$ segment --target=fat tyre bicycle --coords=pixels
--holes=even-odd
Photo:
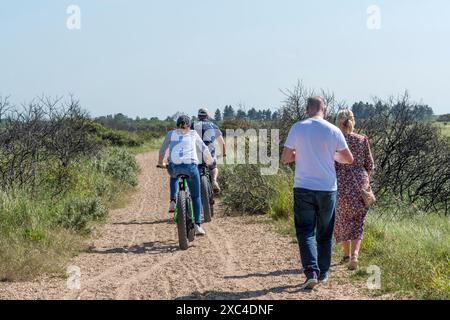
[[[178,232],[179,246],[181,250],[187,250],[189,247],[189,242],[193,242],[195,239],[195,220],[193,210],[193,206],[187,182],[188,176],[184,175],[179,175],[178,178],[178,189],[176,201],[176,207],[174,213],[174,222],[176,223]],[[158,166],[158,168],[165,169],[167,166]]]

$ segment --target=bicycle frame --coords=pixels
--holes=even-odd
[[[179,181],[179,190],[187,191],[189,195],[189,190],[186,178],[180,178]],[[194,223],[194,215],[192,201],[189,201],[188,204],[189,219]],[[174,223],[178,222],[177,221],[177,207],[175,207],[174,214]],[[189,197],[190,199],[190,194]]]

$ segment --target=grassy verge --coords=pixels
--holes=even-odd
[[[380,293],[393,293],[397,297],[403,297],[425,299],[450,299],[450,222],[448,217],[436,215],[418,213],[414,216],[403,217],[390,215],[386,208],[375,208],[368,217],[366,224],[364,238],[362,243],[361,254],[362,268],[354,277],[365,276],[365,266],[375,265],[381,268],[382,285]]]
[[[148,140],[147,140],[141,145],[136,147],[132,147],[128,149],[131,153],[135,155],[148,152],[159,150],[163,141],[163,137],[161,138],[155,138]]]
[[[21,192],[11,192],[7,194],[2,192],[0,196],[0,262],[0,281],[7,281],[31,279],[40,273],[62,273],[64,264],[68,259],[82,249],[82,237],[74,231],[60,227],[55,226],[53,214],[49,211],[49,204],[44,201],[33,201],[28,199],[28,195]]]
[[[450,123],[446,122],[434,122],[434,123],[440,130],[443,136],[450,138]]]
[[[360,256],[361,264],[360,271],[351,273],[353,281],[366,281],[368,276],[365,271],[369,265],[377,265],[381,270],[381,289],[370,293],[385,294],[399,298],[436,299],[450,299],[450,222],[448,217],[430,213],[426,214],[405,205],[404,210],[396,210],[383,203],[376,206],[370,210],[366,223]],[[273,223],[280,234],[291,237],[292,241],[296,242],[293,218],[292,189],[292,172],[283,169],[278,175],[265,177],[259,176],[257,167],[247,166],[230,167],[222,169],[221,183],[224,191],[223,203],[229,212],[247,214],[264,214],[270,216]],[[335,261],[341,257],[341,245],[334,245],[334,257]]]
[[[133,156],[124,148],[108,148],[103,150],[95,158],[81,158],[75,161],[61,174],[61,168],[55,168],[55,162],[43,163],[39,173],[41,183],[38,190],[34,192],[23,188],[15,188],[11,190],[0,192],[0,279],[4,281],[25,280],[31,279],[42,273],[62,273],[68,259],[83,249],[83,238],[89,234],[94,222],[103,220],[112,204],[117,204],[115,200],[119,195],[132,189],[136,184],[138,167]]]
[[[371,294],[378,295],[389,294],[395,298],[432,299],[441,299],[446,300],[450,299],[450,224],[447,217],[435,215],[418,215],[414,217],[403,218],[390,216],[384,209],[378,208],[370,212],[366,222],[360,257],[361,267],[358,272],[351,273],[351,279],[358,281],[366,281],[368,276],[366,271],[369,266],[378,266],[381,271],[381,290],[370,290]],[[271,220],[278,232],[282,235],[291,237],[292,242],[296,242],[293,218]],[[333,245],[333,256],[335,261],[341,258],[341,245]]]

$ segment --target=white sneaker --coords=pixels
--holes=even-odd
[[[311,290],[320,282],[316,279],[318,278],[309,278],[311,279],[307,279],[304,283],[300,285],[300,289],[303,290]]]
[[[170,203],[169,210],[169,212],[173,213],[174,211],[175,213],[176,203],[176,202],[172,200]]]
[[[206,235],[206,233],[204,229],[199,225],[195,224],[195,229],[196,235]]]
[[[217,181],[213,181],[212,184],[213,189],[214,193],[220,193],[221,190],[219,185]]]

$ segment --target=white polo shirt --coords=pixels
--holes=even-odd
[[[337,191],[337,186],[336,175],[334,158],[336,151],[341,151],[349,148],[345,139],[340,129],[323,119],[311,118],[295,123],[290,130],[284,146],[295,151],[295,188],[302,188],[319,191]]]

